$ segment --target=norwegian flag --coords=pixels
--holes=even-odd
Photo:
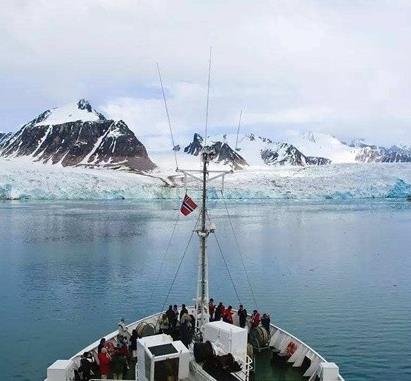
[[[180,210],[183,215],[186,216],[196,209],[197,208],[197,204],[186,194],[182,203]]]

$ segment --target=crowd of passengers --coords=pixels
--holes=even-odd
[[[135,365],[136,361],[137,341],[138,337],[136,329],[130,335],[123,318],[118,325],[118,334],[115,341],[108,341],[104,338],[101,339],[97,349],[97,361],[92,352],[84,352],[80,360],[80,366],[76,375],[76,380],[88,381],[93,378],[107,379],[110,375],[110,379],[119,380],[127,378],[127,374],[130,368]]]
[[[80,361],[80,366],[76,375],[76,380],[88,381],[99,374],[101,379],[111,378],[121,380],[126,377],[130,368],[135,366],[137,354],[137,344],[138,334],[135,328],[130,335],[123,318],[118,325],[118,334],[115,343],[102,338],[98,346],[97,361],[91,352],[84,352]],[[170,305],[165,313],[161,315],[158,325],[159,332],[172,335],[174,339],[178,338],[188,347],[192,340],[194,332],[194,317],[190,315],[185,305],[186,304],[182,304],[180,311],[177,305]],[[241,303],[237,312],[240,327],[245,328],[248,323],[249,329],[255,329],[261,325],[265,329],[270,333],[270,315],[265,313],[261,316],[256,309],[249,317],[247,311]],[[222,320],[227,323],[233,324],[234,311],[231,305],[225,307],[222,301],[217,306],[211,297],[208,308],[209,310],[210,321],[218,321]]]
[[[224,306],[223,302],[219,302],[217,306],[212,297],[209,302],[209,309],[210,321],[217,321],[222,320],[227,323],[233,324],[233,318],[234,312],[231,305],[227,307]],[[269,314],[265,313],[261,316],[257,309],[252,311],[254,312],[250,315],[249,324],[250,329],[254,329],[261,325],[263,327],[267,330],[268,334],[270,331],[270,318]],[[247,320],[248,316],[247,311],[242,304],[240,304],[237,313],[240,327],[245,328],[247,324]]]
[[[174,337],[177,327],[179,332],[179,338],[187,347],[191,341],[194,324],[194,317],[188,313],[187,307],[183,304],[181,309],[179,312],[177,305],[169,305],[168,310],[159,318],[159,326],[160,332],[170,334]],[[242,304],[240,304],[237,313],[240,327],[245,328],[249,320],[249,329],[254,329],[261,325],[269,334],[270,330],[270,315],[265,313],[261,316],[257,310],[253,311],[248,320],[248,316],[247,311]],[[234,323],[234,312],[232,306],[230,305],[226,307],[221,301],[217,306],[212,298],[211,298],[208,305],[210,321],[218,321],[222,320],[227,323],[232,324]]]

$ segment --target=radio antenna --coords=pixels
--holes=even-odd
[[[175,161],[176,166],[176,170],[178,169],[177,156],[176,151],[176,147],[174,139],[170,117],[166,99],[166,97],[163,85],[162,78],[159,65],[160,64],[156,63],[161,87],[164,104],[165,109],[169,128],[172,143]]]
[[[207,97],[206,106],[205,125],[205,129],[204,146],[205,148],[207,141],[208,120],[209,108],[209,95],[210,87],[211,69],[211,65],[212,51],[212,47],[210,47],[209,58],[208,78]]]
[[[240,113],[238,125],[236,137],[235,150],[238,151],[238,140],[241,124],[243,110],[241,110]]]

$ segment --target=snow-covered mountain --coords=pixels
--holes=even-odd
[[[256,135],[252,133],[238,137],[234,135],[221,135],[208,138],[208,144],[216,148],[217,152],[220,152],[220,147],[224,148],[218,161],[227,164],[235,163],[236,168],[242,168],[246,166],[284,165],[299,166],[350,163],[395,162],[411,162],[411,148],[394,146],[388,148],[367,144],[362,141],[356,141],[355,143],[347,144],[328,134],[322,133],[306,132],[304,133],[290,133],[283,141],[275,142],[269,138]],[[199,134],[195,134],[193,139],[184,151],[191,155],[198,155],[202,148],[203,140]]]
[[[270,148],[262,151],[261,156],[265,164],[270,165],[277,165],[275,164],[284,165],[302,166],[309,165],[322,165],[329,164],[332,162],[328,159],[320,157],[316,157],[306,156],[294,146],[290,144],[286,143],[278,143],[274,150]]]
[[[22,126],[18,132],[2,137],[0,134],[0,155],[6,157],[29,157],[33,160],[51,164],[59,164],[63,166],[108,167],[116,169],[120,168],[138,171],[152,170],[155,166],[150,159],[144,146],[123,121],[108,120],[93,108],[88,101],[82,99],[76,103],[45,111],[28,123]]]
[[[9,133],[0,132],[0,146],[2,142],[9,138],[12,134],[13,133],[7,132]]]
[[[356,161],[357,149],[346,145],[336,138],[330,135],[322,133],[315,133],[310,131],[308,132],[291,134],[287,136],[287,141],[296,147],[307,156],[319,156],[328,159],[333,163],[355,163]]]
[[[229,143],[228,145],[226,134],[220,139],[214,139],[210,138],[207,145],[213,149],[215,153],[215,157],[213,159],[214,162],[226,165],[230,165],[234,167],[234,169],[241,169],[249,164],[247,162],[243,157],[230,147]],[[202,151],[204,142],[202,137],[196,132],[193,137],[193,141],[188,145],[184,148],[184,152],[191,155],[198,156],[201,151]]]
[[[389,148],[367,144],[362,140],[354,140],[349,145],[330,135],[322,133],[307,132],[300,134],[291,134],[286,140],[295,146],[306,155],[313,156],[320,156],[329,159],[333,163],[352,163],[361,162],[365,163],[376,162],[411,162],[411,148],[394,146]]]
[[[238,140],[236,136],[224,134],[216,136],[208,137],[207,144],[215,150],[216,154],[214,162],[232,166],[236,169],[242,169],[249,165],[256,166],[289,165],[293,166],[320,165],[328,164],[332,161],[322,157],[310,156],[306,156],[294,146],[288,143],[277,143],[268,138],[260,137],[252,134],[241,136]],[[203,147],[203,139],[201,135],[195,133],[192,141],[184,148],[184,152],[189,155],[198,156]]]
[[[359,148],[359,152],[358,152],[356,157],[356,161],[368,163],[369,162],[384,162],[388,163],[399,162],[411,162],[411,149],[406,147],[400,147],[395,145],[388,148],[379,146],[366,144],[364,141],[358,141],[351,143],[351,146]]]
[[[88,101],[82,99],[76,103],[45,111],[28,123],[24,125],[15,133],[0,133],[0,157],[27,157],[37,162],[67,166],[102,167],[127,169],[137,171],[149,171],[156,167],[149,157],[145,147],[123,121],[110,120],[93,108]],[[207,137],[207,145],[212,147],[216,154],[211,164],[211,168],[231,167],[235,169],[260,168],[275,166],[306,166],[348,163],[395,162],[411,162],[411,148],[394,146],[388,148],[367,144],[360,139],[347,144],[328,134],[313,132],[305,133],[290,133],[280,141],[274,141],[269,138],[250,133],[240,136],[228,134]],[[199,156],[204,144],[204,138],[196,132],[192,138],[180,138],[174,149],[160,149],[150,146],[150,155],[158,165],[158,172],[164,173],[176,168],[174,153],[178,156],[178,162],[188,168],[200,163]]]

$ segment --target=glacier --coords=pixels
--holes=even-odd
[[[373,198],[393,198],[398,199],[411,197],[411,165],[407,163],[387,163],[357,164],[334,164],[322,166],[298,167],[251,167],[226,175],[223,188],[219,179],[209,184],[209,198],[221,198],[242,200],[253,199],[328,200],[339,200]],[[66,167],[40,164],[26,159],[12,159],[0,158],[0,200],[104,200],[127,199],[143,200],[164,199],[181,199],[186,191],[181,175],[170,169],[161,169],[143,175],[125,171],[116,171],[108,169],[88,169],[76,167]],[[187,191],[195,197],[200,195],[199,183],[189,181],[187,185]]]

